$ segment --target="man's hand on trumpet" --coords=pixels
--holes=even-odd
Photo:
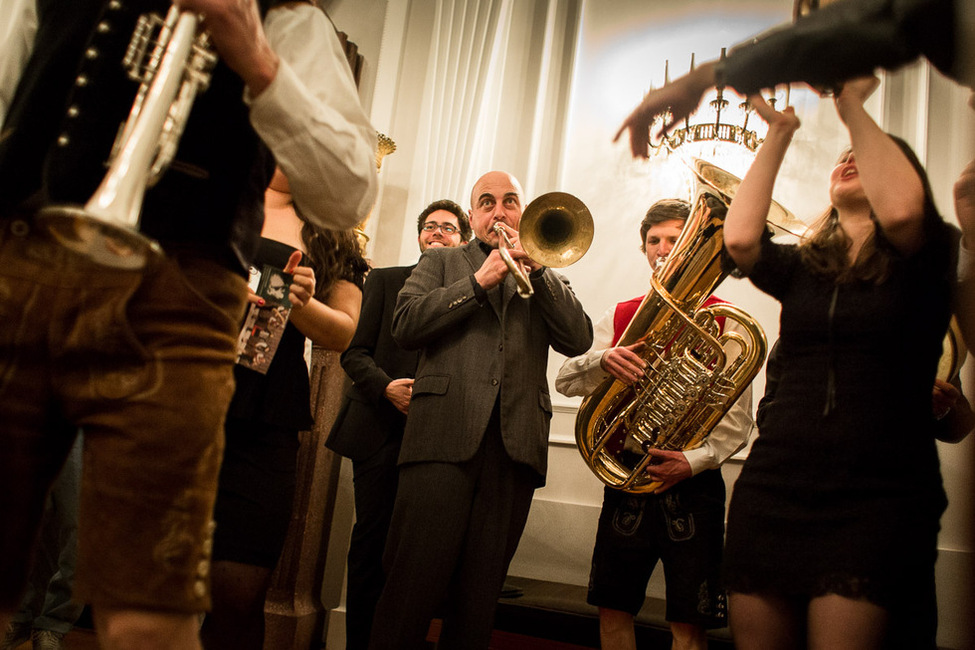
[[[254,0],[174,0],[175,4],[183,10],[192,11],[203,16],[203,26],[209,33],[212,42],[222,60],[243,79],[252,97],[261,93],[275,78],[279,64],[279,57],[272,48],[264,31],[257,4]]]
[[[508,268],[497,249],[493,249],[474,275],[475,280],[483,289],[488,290],[502,283],[508,272]]]
[[[498,222],[505,232],[511,244],[509,251],[512,255],[512,258],[520,262],[523,266],[527,268],[526,273],[530,273],[542,269],[544,266],[530,259],[522,247],[520,241],[519,231],[502,222]],[[504,244],[499,243],[499,246]]]

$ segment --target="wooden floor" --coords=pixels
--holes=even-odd
[[[533,637],[501,631],[494,631],[489,650],[591,650],[592,646],[583,646]],[[75,629],[65,637],[65,646],[67,650],[98,650],[98,645],[94,634],[91,630]],[[30,643],[25,643],[16,650],[27,650],[31,648]]]
[[[585,646],[527,636],[503,631],[494,631],[489,650],[591,650],[594,646]],[[75,629],[65,637],[65,646],[67,650],[98,650],[99,647],[93,631],[81,629]],[[31,648],[30,643],[26,643],[15,650],[27,650]]]
[[[587,650],[598,649],[598,645],[578,645],[564,641],[544,638],[497,629],[493,631],[488,650]],[[440,620],[432,621],[428,638],[431,650],[435,648],[435,641],[439,636]]]
[[[493,650],[591,650],[599,648],[598,625],[598,610],[585,602],[587,588],[520,578],[511,578],[512,584],[520,590],[520,596],[500,599],[495,619],[495,628],[489,648]],[[637,645],[643,650],[670,650],[671,640],[664,617],[664,602],[656,599],[648,599],[636,620]],[[66,636],[65,645],[68,650],[97,650],[98,646],[87,609],[80,626]],[[715,650],[729,650],[733,647],[725,629],[710,634],[710,649]],[[428,633],[429,649],[433,650],[440,631],[440,620],[434,620]],[[17,650],[28,650],[31,645],[25,643]]]
[[[99,648],[94,632],[91,630],[80,628],[76,628],[67,634],[64,640],[64,645],[67,650],[98,650]],[[13,650],[30,650],[32,647],[32,643],[26,642]]]
[[[584,646],[501,631],[494,631],[489,650],[591,650],[594,646]],[[67,650],[98,650],[99,647],[93,632],[89,630],[75,629],[65,637],[65,646]],[[30,643],[25,643],[16,650],[27,650],[31,648]]]

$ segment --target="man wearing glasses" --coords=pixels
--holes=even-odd
[[[391,337],[391,322],[397,295],[416,265],[373,269],[365,282],[360,320],[351,343],[341,358],[342,366],[353,382],[326,445],[334,451],[353,460],[355,519],[349,550],[346,613],[347,650],[358,650],[367,648],[374,611],[385,581],[382,558],[398,481],[397,463],[419,352],[402,350]],[[471,228],[467,216],[459,205],[449,200],[439,200],[426,207],[417,220],[418,242],[421,253],[429,248],[458,246],[470,240]]]

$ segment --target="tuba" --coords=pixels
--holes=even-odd
[[[590,212],[583,202],[573,195],[562,192],[549,192],[536,198],[526,206],[519,224],[519,241],[530,259],[547,267],[560,268],[573,264],[587,252],[594,235],[594,222]],[[515,261],[508,251],[513,245],[501,224],[495,224],[494,229],[499,236],[499,253],[518,284],[518,295],[527,299],[533,295],[533,290],[523,266]]]
[[[647,363],[644,376],[630,387],[613,378],[606,379],[581,403],[575,425],[576,440],[583,458],[598,478],[611,487],[634,493],[654,492],[661,484],[650,480],[645,471],[653,459],[648,450],[687,450],[699,446],[749,384],[763,364],[767,349],[766,337],[757,322],[739,308],[724,303],[702,307],[715,288],[731,271],[722,264],[723,222],[740,180],[726,171],[696,158],[691,166],[697,181],[691,213],[681,234],[665,262],[652,274],[651,287],[617,345],[646,344],[641,356]],[[767,219],[774,227],[797,236],[805,232],[805,225],[774,201]],[[719,331],[718,318],[733,319],[746,334]]]
[[[173,158],[196,95],[206,88],[217,57],[210,46],[206,32],[199,29],[199,19],[196,14],[171,6],[164,20],[154,13],[140,16],[123,61],[130,78],[141,83],[132,107],[115,145],[108,172],[95,192],[84,206],[58,205],[42,208],[37,215],[37,222],[48,230],[60,243],[100,264],[117,268],[136,269],[144,267],[151,257],[163,254],[159,244],[137,231],[145,190],[158,180]]]

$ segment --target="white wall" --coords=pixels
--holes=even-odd
[[[368,70],[362,92],[376,127],[397,141],[398,150],[384,161],[381,196],[369,225],[371,258],[379,265],[406,263],[416,258],[414,215],[432,199],[450,197],[467,207],[469,186],[479,172],[501,167],[521,176],[529,196],[556,189],[576,194],[590,207],[596,222],[596,237],[585,259],[564,271],[594,320],[615,302],[646,292],[646,262],[638,250],[638,223],[651,202],[691,191],[680,161],[674,156],[635,162],[624,145],[610,142],[620,123],[651,84],[662,84],[664,61],[669,58],[671,77],[685,72],[692,51],[701,61],[717,56],[719,49],[791,16],[792,0],[539,0],[443,1],[431,0],[334,0],[325,3],[339,27],[360,45]],[[526,533],[511,568],[514,575],[586,585],[602,486],[583,463],[572,441],[576,400],[560,397],[552,390],[555,404],[547,486],[537,492]],[[951,185],[964,165],[975,156],[975,113],[965,107],[965,94],[923,64],[885,78],[884,92],[872,98],[871,109],[888,130],[905,136],[926,160],[940,208],[951,219]],[[969,631],[973,601],[967,585],[974,550],[972,474],[975,444],[969,440],[959,445],[940,447],[950,506],[943,519],[938,576],[941,617],[940,644],[958,648]],[[796,88],[789,98],[803,122],[774,192],[778,201],[808,223],[826,206],[826,175],[847,140],[830,102]],[[447,85],[438,77],[478,34],[465,31],[461,44],[445,35],[445,12],[473,11],[477,4],[498,14],[486,24],[496,45],[481,51],[504,60],[485,62],[477,71],[482,80],[505,80],[465,103],[464,78]],[[771,343],[778,333],[778,304],[743,281],[727,280],[716,293],[747,310],[761,323]],[[466,131],[454,129],[451,136],[466,155],[446,166],[442,159],[452,148],[441,136],[459,112],[478,115]],[[707,153],[712,161],[741,176],[750,159],[727,148]],[[741,461],[734,460],[723,469],[729,486],[737,475]],[[755,381],[756,403],[765,386],[762,374]],[[350,526],[351,510],[346,506],[339,526]],[[552,377],[563,359],[553,354],[550,364]],[[659,578],[651,584],[651,594],[662,595]],[[444,58],[447,47],[459,54]]]

